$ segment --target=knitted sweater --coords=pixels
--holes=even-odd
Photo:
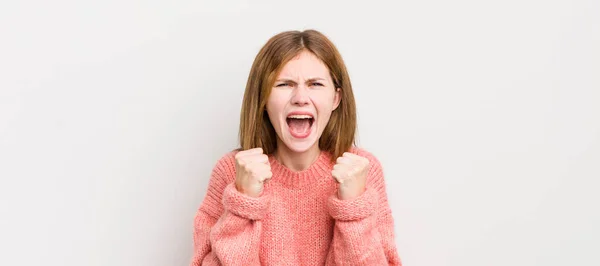
[[[353,147],[350,152],[367,158],[370,162],[365,193],[357,198],[350,200],[341,200],[337,198],[337,184],[331,174],[333,166],[330,153],[322,151],[317,159],[308,169],[298,172],[292,171],[269,154],[269,159],[273,175],[270,181],[265,183],[263,193],[260,197],[255,198],[244,195],[235,188],[235,151],[228,153],[217,162],[211,174],[207,192],[198,210],[194,220],[194,251],[191,265],[337,265],[401,265],[394,241],[394,223],[388,202],[382,168],[376,157],[366,151]]]

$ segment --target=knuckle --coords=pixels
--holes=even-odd
[[[260,175],[255,171],[254,170],[251,174],[251,178],[256,180],[260,180]]]
[[[333,170],[331,174],[332,174],[333,177],[337,179],[338,177],[339,179],[339,172],[337,170]]]
[[[236,161],[238,165],[243,167],[246,166],[246,161],[240,158],[241,159],[239,159]]]
[[[350,179],[353,175],[354,176],[355,171],[354,170],[350,170],[346,172],[344,176],[346,179]]]

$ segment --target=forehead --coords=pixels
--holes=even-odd
[[[280,72],[279,77],[292,78],[318,78],[316,77],[325,78],[329,78],[329,71],[323,62],[312,53],[307,51],[304,51],[299,54],[286,63]]]

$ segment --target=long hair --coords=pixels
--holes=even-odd
[[[309,51],[322,61],[328,69],[335,88],[339,88],[341,95],[340,105],[332,112],[330,119],[319,140],[319,149],[331,152],[333,161],[351,148],[355,143],[356,123],[356,105],[348,72],[341,56],[334,44],[323,34],[315,30],[306,30],[304,31],[288,31],[280,33],[270,38],[257,54],[248,77],[241,109],[239,134],[240,148],[244,150],[261,147],[266,155],[273,153],[277,147],[277,135],[265,110],[267,101],[276,78],[285,64],[304,50]]]

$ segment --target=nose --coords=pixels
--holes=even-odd
[[[310,100],[307,87],[303,85],[298,85],[294,90],[294,94],[291,99],[293,105],[304,106],[309,104]]]

